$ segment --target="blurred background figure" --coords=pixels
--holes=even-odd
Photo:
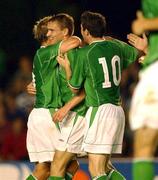
[[[15,72],[13,80],[14,79],[20,79],[26,82],[26,83],[30,82],[30,81],[32,77],[31,78],[32,68],[32,61],[31,57],[28,56],[28,55],[24,55],[20,57],[18,63],[18,70]]]
[[[136,180],[140,179],[140,177],[144,180],[153,180],[155,175],[153,159],[155,154],[158,143],[158,85],[157,81],[158,73],[158,2],[153,0],[142,0],[142,12],[137,12],[137,19],[133,21],[132,25],[132,29],[135,34],[139,35],[143,35],[141,39],[135,35],[130,35],[129,42],[135,46],[139,42],[137,41],[142,40],[142,45],[144,42],[146,43],[145,48],[146,57],[142,61],[143,66],[139,74],[139,81],[134,92],[131,105],[130,114],[130,124],[133,131],[134,129],[134,150],[133,173],[133,179]],[[148,40],[149,42],[147,47],[147,39],[145,35],[142,34],[145,32],[149,33]]]

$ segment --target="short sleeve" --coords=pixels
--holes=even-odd
[[[69,83],[70,86],[75,89],[79,89],[83,87],[83,83],[85,79],[86,73],[86,56],[83,56],[81,52],[79,51],[81,50],[76,50],[76,53],[75,58],[72,64],[71,65],[72,72],[72,76],[68,83]]]
[[[139,55],[139,51],[135,48],[131,46],[126,43],[122,42],[123,54],[123,67],[126,68],[132,63],[137,60]]]

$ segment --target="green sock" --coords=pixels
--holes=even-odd
[[[33,176],[33,175],[29,175],[26,179],[27,180],[36,180],[38,179]]]
[[[65,176],[65,180],[72,180],[73,176],[71,173],[66,172]]]
[[[126,179],[121,173],[116,170],[111,170],[109,174],[108,175],[109,180],[126,180]]]
[[[47,179],[50,180],[65,180],[65,178],[61,177],[53,176],[51,176]]]
[[[140,180],[140,178],[141,176],[141,179],[146,180],[153,180],[154,178],[154,165],[152,161],[147,161],[143,160],[145,161],[141,160],[143,161],[137,161],[133,162],[132,172],[133,174],[133,180]]]
[[[92,180],[108,180],[108,176],[105,174],[98,176],[92,178]]]

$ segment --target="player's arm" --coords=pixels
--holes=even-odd
[[[81,39],[79,37],[75,36],[70,36],[69,38],[63,41],[62,41],[59,54],[63,54],[70,50],[80,46],[81,44]]]
[[[57,59],[59,63],[65,70],[68,83],[70,88],[73,93],[78,93],[79,90],[82,89],[84,81],[85,81],[87,72],[87,67],[88,67],[86,63],[85,49],[83,48],[76,50],[75,58],[75,62],[72,67],[70,66],[69,61],[67,57],[67,56],[63,58],[64,57],[58,57],[58,59]]]
[[[35,95],[36,94],[35,81],[35,76],[33,72],[32,73],[32,81],[27,85],[26,89],[27,93],[31,95]]]
[[[67,55],[63,56],[58,56],[57,59],[58,63],[65,69],[66,77],[66,78],[69,83],[70,78],[71,80],[72,74],[72,73],[69,61]],[[76,94],[77,93],[80,91],[80,88],[75,88],[68,83],[70,88],[72,92]]]
[[[66,54],[64,56],[60,56],[60,54],[57,58],[58,63],[65,69],[66,75],[66,79],[69,80],[70,80],[72,73],[70,65],[70,63]]]
[[[134,34],[140,35],[144,32],[147,31],[151,31],[158,30],[158,18],[146,18],[144,17],[142,12],[140,11],[138,11],[137,14],[137,19],[133,21],[132,26],[132,30]]]
[[[66,72],[66,77],[68,81],[71,77],[71,69],[69,61],[67,58],[67,54],[66,56],[65,53],[72,49],[73,49],[80,46],[81,45],[81,41],[80,38],[79,38],[76,36],[73,36],[69,37],[66,41],[65,39],[62,43],[61,41],[61,45],[59,49],[57,60],[60,65],[64,67]]]
[[[76,96],[75,96],[67,103],[61,108],[53,114],[53,121],[55,122],[62,121],[69,111],[77,105],[84,100],[85,96],[85,94],[84,89],[83,89],[79,91],[77,95],[76,93]]]

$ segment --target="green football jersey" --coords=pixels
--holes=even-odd
[[[75,67],[72,71],[72,76],[69,82],[70,86],[74,88],[81,88],[84,82],[84,86],[86,94],[86,102],[87,106],[98,106],[107,103],[111,103],[117,105],[121,104],[120,95],[120,88],[121,74],[123,69],[125,68],[135,60],[136,60],[138,55],[138,51],[134,47],[127,45],[127,44],[117,40],[112,40],[110,41],[97,41],[92,43],[92,44],[78,50],[77,55],[75,62]]]
[[[149,40],[148,52],[146,57],[143,63],[143,66],[146,67],[157,60],[158,60],[158,29],[157,31],[153,31],[149,32],[149,36],[148,40]],[[156,0],[142,0],[142,9],[145,17],[148,18],[158,18],[158,1]]]
[[[59,70],[59,84],[60,88],[61,96],[62,101],[64,104],[71,100],[75,95],[76,94],[72,93],[68,85],[66,78],[65,70],[60,65]],[[82,102],[74,108],[71,110],[77,112],[78,114],[83,116],[85,115],[87,110],[87,106],[85,105],[85,101]],[[73,69],[75,64],[76,54],[77,49],[74,49],[70,50],[67,54],[68,58],[70,62],[71,68]]]
[[[57,108],[62,106],[61,98],[60,96],[59,81],[58,76],[59,78],[58,66],[58,62],[57,64],[56,58],[58,54],[58,51],[60,43],[56,43],[58,44],[48,46],[44,48],[40,48],[37,52],[34,58],[33,67],[33,72],[35,80],[36,94],[35,108]]]

